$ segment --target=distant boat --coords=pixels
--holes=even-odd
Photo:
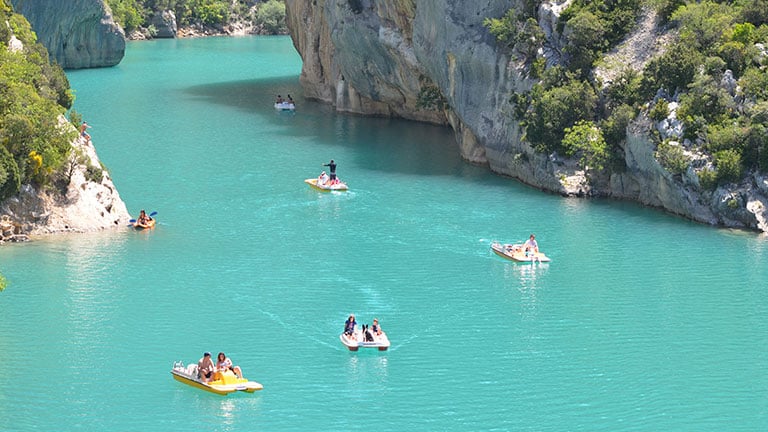
[[[239,378],[230,370],[215,372],[214,379],[206,383],[201,380],[197,377],[197,364],[190,364],[185,367],[182,362],[175,362],[171,371],[174,379],[188,385],[217,394],[224,395],[238,391],[242,391],[250,393],[263,389],[263,386],[257,382],[250,381],[244,378]]]
[[[346,183],[340,182],[333,184],[329,182],[318,184],[318,178],[311,178],[309,179],[304,179],[305,183],[309,184],[312,188],[317,190],[326,192],[333,191],[347,191],[348,187]]]
[[[275,109],[281,111],[294,111],[295,109],[295,104],[290,102],[277,102],[273,105]]]
[[[502,244],[494,241],[491,245],[491,249],[498,255],[506,259],[518,262],[550,262],[551,259],[541,252],[525,251],[523,244]]]

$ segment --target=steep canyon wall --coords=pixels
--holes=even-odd
[[[447,125],[453,128],[462,156],[472,163],[487,164],[491,170],[545,190],[568,196],[594,195],[633,200],[705,223],[768,231],[768,181],[758,176],[747,189],[731,190],[719,189],[713,193],[700,193],[693,183],[682,182],[664,170],[654,158],[655,145],[647,135],[643,117],[627,133],[625,171],[612,174],[599,182],[590,182],[574,161],[555,154],[536,153],[523,138],[524,131],[512,114],[511,95],[531,90],[535,81],[529,78],[524,67],[497,47],[493,37],[483,25],[484,18],[502,16],[511,8],[522,8],[522,1],[476,0],[286,0],[287,23],[295,46],[304,61],[300,81],[307,97],[330,103],[338,111],[366,115],[390,116]],[[563,37],[556,31],[559,14],[571,1],[546,2],[538,8],[538,20],[547,37],[543,52],[549,65],[559,63]],[[735,199],[741,204],[738,210],[724,204]]]
[[[121,27],[116,24],[103,0],[11,0],[15,11],[25,16],[38,36],[38,41],[48,49],[51,59],[57,61],[64,69],[72,69],[114,66],[122,60],[125,52],[125,36]]]

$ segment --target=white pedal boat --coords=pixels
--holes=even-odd
[[[359,348],[376,348],[380,351],[386,351],[390,345],[387,335],[383,331],[381,335],[373,335],[373,341],[365,341],[361,329],[357,327],[351,336],[343,333],[339,336],[341,341],[350,351],[358,351]]]

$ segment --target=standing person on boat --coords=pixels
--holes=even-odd
[[[531,234],[529,238],[524,244],[525,251],[528,252],[538,253],[539,252],[538,245],[535,239],[535,235]]]
[[[211,352],[205,352],[203,356],[198,363],[198,376],[204,383],[208,383],[211,379],[215,370],[214,364],[211,359]]]
[[[323,164],[323,166],[327,166],[329,167],[330,175],[330,179],[332,182],[337,179],[336,178],[336,166],[337,166],[333,159],[332,158],[328,164]]]
[[[352,336],[354,332],[355,327],[357,323],[356,323],[354,314],[350,314],[349,318],[345,321],[344,332],[345,335]]]

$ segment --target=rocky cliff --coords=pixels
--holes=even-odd
[[[89,232],[127,226],[130,216],[126,207],[106,170],[102,168],[92,142],[79,136],[72,144],[75,154],[82,155],[70,162],[71,174],[65,193],[44,188],[39,189],[29,185],[23,185],[21,191],[15,196],[4,201],[0,206],[0,215],[7,215],[25,233],[33,235],[62,233],[67,232]],[[62,116],[60,120],[62,127],[72,127]],[[95,170],[100,175],[94,176]]]
[[[300,80],[306,96],[332,104],[339,111],[368,115],[393,116],[451,126],[455,133],[462,156],[472,163],[487,164],[491,170],[543,189],[565,195],[594,195],[633,200],[705,223],[768,231],[768,179],[755,175],[742,184],[712,192],[701,192],[694,182],[686,182],[666,172],[654,158],[655,146],[647,135],[647,119],[641,117],[628,129],[625,147],[626,169],[598,182],[590,182],[574,161],[552,154],[537,153],[524,139],[521,126],[511,113],[514,108],[509,101],[513,94],[529,91],[534,83],[522,65],[498,48],[494,38],[483,24],[485,18],[503,16],[510,8],[522,8],[522,1],[475,0],[470,2],[461,0],[286,0],[287,22],[295,46],[304,61]],[[548,65],[556,64],[562,51],[562,35],[557,32],[558,14],[570,4],[570,0],[545,2],[538,9],[538,22],[546,36],[543,51]],[[640,71],[652,53],[645,52],[633,66]],[[638,37],[647,43],[647,37],[631,35],[628,44],[638,45]],[[663,49],[663,45],[648,43],[649,49]],[[638,31],[648,31],[647,25],[640,25]],[[647,17],[652,27],[656,17]],[[664,37],[651,31],[651,37]]]
[[[48,49],[51,59],[57,61],[64,69],[90,68],[114,66],[122,60],[125,50],[125,38],[123,30],[113,21],[110,11],[102,0],[12,0],[15,11],[24,15],[31,24],[38,37],[38,41]]]

